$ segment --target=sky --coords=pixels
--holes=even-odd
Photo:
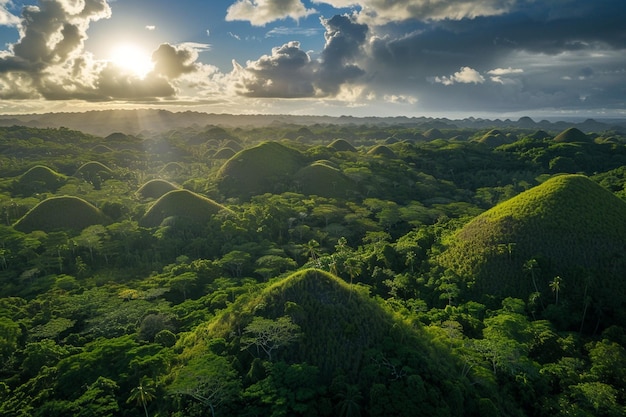
[[[383,116],[478,117],[605,118],[626,116],[626,0],[175,0],[46,0],[32,1],[0,0],[0,114],[14,114],[130,108],[159,108],[174,111],[199,111],[212,113]]]

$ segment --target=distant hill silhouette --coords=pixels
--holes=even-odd
[[[153,204],[139,221],[139,224],[144,227],[158,227],[166,218],[173,217],[182,217],[196,223],[204,223],[210,220],[211,216],[223,210],[227,210],[225,207],[208,198],[187,190],[180,189],[170,191],[163,195]]]
[[[49,198],[39,203],[14,224],[14,229],[27,233],[37,230],[48,232],[60,230],[68,230],[78,232],[89,226],[99,224],[106,224],[108,221],[107,217],[97,208],[81,198],[70,196],[63,196]]]

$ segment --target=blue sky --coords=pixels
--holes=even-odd
[[[193,110],[220,113],[263,113],[373,116],[516,117],[527,115],[537,118],[583,117],[626,117],[626,33],[624,0],[313,0],[220,0],[216,1],[166,0],[46,0],[32,1],[0,0],[0,114],[120,108],[163,108],[175,111]]]

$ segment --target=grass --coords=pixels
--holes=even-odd
[[[97,224],[105,224],[109,221],[104,214],[97,208],[81,198],[70,196],[61,196],[46,199],[35,206],[13,225],[15,229],[26,233],[38,230],[49,232],[59,230],[66,230],[79,231],[89,226]]]
[[[583,293],[581,274],[591,274],[602,278],[602,286],[621,291],[623,278],[626,274],[626,262],[623,258],[623,252],[626,245],[626,203],[583,175],[562,175],[553,178],[489,210],[473,219],[451,239],[449,248],[442,254],[440,261],[463,278],[471,293],[518,297],[526,300],[535,289],[523,264],[532,258],[541,260],[542,268],[539,291],[549,293],[548,282],[556,275],[562,276],[571,293]]]
[[[188,190],[177,189],[168,192],[159,198],[148,210],[138,223],[143,227],[158,227],[167,217],[184,217],[190,219],[195,222],[202,223],[209,221],[212,216],[223,210],[228,210],[228,209],[212,200]]]
[[[299,184],[299,191],[307,195],[315,195],[332,198],[344,198],[352,191],[356,191],[354,183],[339,170],[330,166],[325,163],[318,163],[316,162],[302,169],[295,174],[294,178]]]
[[[140,197],[144,199],[157,199],[165,194],[170,191],[178,189],[178,187],[171,183],[165,180],[161,179],[153,179],[141,186],[137,192]]]
[[[298,151],[287,147],[277,142],[263,142],[257,146],[240,151],[225,162],[218,173],[218,187],[221,192],[228,197],[238,197],[247,198],[253,195],[279,191],[276,187],[281,187],[290,182],[293,176],[305,163],[303,155]]]

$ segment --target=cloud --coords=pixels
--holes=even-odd
[[[487,74],[491,75],[490,80],[493,82],[501,84],[512,84],[516,82],[516,81],[512,79],[507,77],[502,77],[506,75],[519,74],[524,73],[524,70],[519,68],[513,68],[510,67],[506,68],[498,68],[487,71]]]
[[[472,83],[476,84],[480,84],[484,83],[485,79],[478,71],[469,67],[462,67],[460,71],[456,72],[451,76],[437,76],[433,78],[433,81],[448,86],[457,83],[469,84]]]
[[[300,42],[294,41],[272,49],[272,55],[265,55],[253,62],[248,62],[245,68],[234,62],[238,90],[240,94],[252,97],[279,97],[283,98],[310,97],[315,94],[314,81],[317,64],[311,60],[310,56],[300,48]]]
[[[356,63],[362,53],[368,31],[367,25],[356,23],[350,17],[343,15],[336,15],[330,19],[320,19],[326,30],[325,35],[326,42],[320,58],[322,63],[320,70],[319,85],[322,90],[331,95],[336,94],[339,90],[339,86],[345,83],[354,81],[366,73]]]
[[[145,29],[149,31],[153,31],[156,30],[156,26],[154,25],[147,25],[146,24]]]
[[[291,27],[279,26],[281,27],[276,27],[267,32],[265,36],[267,38],[271,37],[288,36],[303,36],[310,37],[319,35],[322,30],[317,28],[313,28]]]
[[[164,43],[154,53],[155,69],[145,77],[132,75],[108,62],[95,60],[92,54],[84,50],[84,45],[91,22],[111,17],[111,10],[106,0],[48,0],[39,2],[39,6],[23,6],[22,17],[18,24],[20,38],[5,51],[0,52],[0,99],[28,99],[105,101],[114,100],[154,100],[174,97],[178,91],[177,82],[181,76],[193,73],[199,69],[197,49],[206,49],[209,45],[201,44],[174,46]]]
[[[173,46],[169,44],[162,44],[152,55],[152,59],[155,63],[154,72],[170,79],[178,78],[182,75],[191,73],[197,71],[198,67],[197,61],[198,55],[197,50],[190,45],[182,46]]]
[[[239,94],[255,97],[291,98],[314,97],[328,97],[337,96],[341,91],[342,86],[356,81],[365,73],[356,63],[366,40],[367,26],[354,22],[350,17],[337,15],[330,19],[319,19],[325,30],[325,45],[318,60],[312,60],[308,53],[302,50],[299,42],[293,41],[272,49],[271,55],[265,55],[255,61],[248,61],[245,67],[234,62],[233,76]]]
[[[399,0],[392,1],[384,0],[355,0],[351,1],[341,0],[318,0],[313,3],[325,3],[337,8],[356,6],[360,7],[360,18],[373,24],[383,24],[394,21],[417,20],[427,21],[471,19],[481,16],[488,16],[501,15],[509,11],[518,3],[525,3],[525,1],[507,0]]]
[[[0,26],[17,26],[20,22],[19,18],[8,11],[7,7],[11,2],[11,0],[0,0]]]
[[[232,21],[239,20],[248,21],[253,25],[258,26],[262,26],[274,21],[290,18],[296,21],[318,12],[314,9],[307,9],[300,0],[238,0],[227,9],[226,21]]]

